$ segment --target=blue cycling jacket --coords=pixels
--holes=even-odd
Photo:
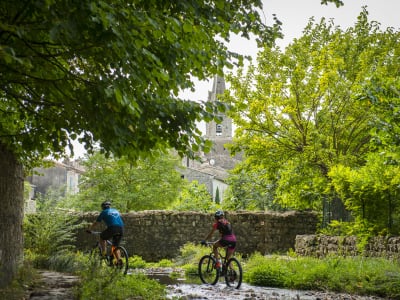
[[[104,221],[107,227],[114,226],[124,227],[124,223],[120,215],[119,211],[113,208],[105,208],[100,214],[96,220],[98,222]]]

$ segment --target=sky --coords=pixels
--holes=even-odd
[[[388,27],[393,27],[397,30],[400,30],[400,0],[343,0],[344,6],[337,8],[335,4],[321,5],[321,0],[263,0],[263,16],[267,25],[272,25],[274,13],[282,23],[282,31],[284,35],[284,39],[276,42],[282,49],[294,39],[300,37],[310,18],[314,16],[316,23],[324,16],[326,20],[333,19],[335,25],[345,29],[355,24],[363,6],[366,6],[369,13],[369,21],[376,21],[381,24],[380,28],[384,30]],[[185,91],[181,93],[181,97],[192,100],[201,100],[206,101],[208,96],[208,92],[212,87],[212,79],[205,81],[195,81],[196,87],[196,92]],[[258,50],[254,42],[239,38],[234,38],[230,44],[230,50],[243,54],[252,56],[255,62]]]
[[[342,0],[345,5],[338,8],[332,3],[325,5],[320,4],[321,0],[263,0],[263,10],[262,14],[267,25],[272,25],[274,13],[282,23],[282,32],[284,35],[284,40],[278,40],[277,44],[282,48],[289,44],[293,39],[301,36],[303,30],[312,16],[317,22],[324,16],[326,20],[333,19],[335,25],[345,29],[355,24],[363,6],[366,6],[369,13],[369,20],[380,22],[382,31],[389,27],[393,27],[397,30],[400,30],[400,0]],[[212,88],[212,79],[205,81],[195,81],[195,92],[183,91],[179,97],[196,101],[198,100],[207,101],[208,93]],[[240,38],[233,38],[229,46],[230,50],[246,55],[251,55],[255,61],[258,51],[255,42]],[[75,144],[75,158],[83,156],[84,151],[81,145]],[[204,124],[199,124],[200,129],[204,130]]]

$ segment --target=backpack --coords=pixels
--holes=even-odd
[[[228,235],[232,234],[232,227],[229,221],[225,219],[220,219],[222,220],[218,220],[218,223],[217,228],[222,235]]]

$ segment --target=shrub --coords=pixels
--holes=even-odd
[[[341,257],[330,257],[322,259],[306,257],[263,256],[259,254],[253,254],[244,265],[244,280],[254,285],[295,289],[310,290],[319,290],[350,293],[351,294],[357,294],[374,295],[396,299],[400,299],[400,262],[381,258],[349,257],[345,258]]]
[[[133,299],[151,299],[158,300],[165,299],[166,292],[164,287],[156,281],[149,278],[142,274],[132,274],[128,276],[122,274],[118,272],[114,272],[110,271],[110,268],[105,267],[90,270],[81,274],[81,284],[78,293],[79,299],[89,299],[93,300],[112,299],[118,300]]]

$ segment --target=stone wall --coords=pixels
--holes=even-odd
[[[344,237],[320,235],[297,235],[295,242],[295,250],[298,255],[309,256],[324,257],[331,254],[345,256],[352,256],[361,255],[372,257],[400,258],[400,237],[375,237],[369,240],[369,242],[363,247],[357,245],[357,237],[353,236]]]
[[[126,227],[123,244],[127,249],[129,254],[142,256],[147,261],[155,261],[165,258],[173,258],[180,254],[180,247],[189,242],[197,243],[204,239],[210,230],[214,219],[212,214],[193,212],[156,211],[144,211],[132,213],[123,214]],[[315,233],[318,222],[318,216],[311,212],[287,212],[283,213],[265,212],[228,212],[226,216],[231,222],[238,240],[237,251],[242,254],[250,254],[256,252],[267,254],[287,251],[294,248],[296,236]],[[85,251],[96,243],[96,237],[87,234],[82,229],[77,235],[77,248]],[[97,213],[90,213],[82,216],[83,221],[92,222],[96,219]],[[216,233],[215,239],[219,238]]]

